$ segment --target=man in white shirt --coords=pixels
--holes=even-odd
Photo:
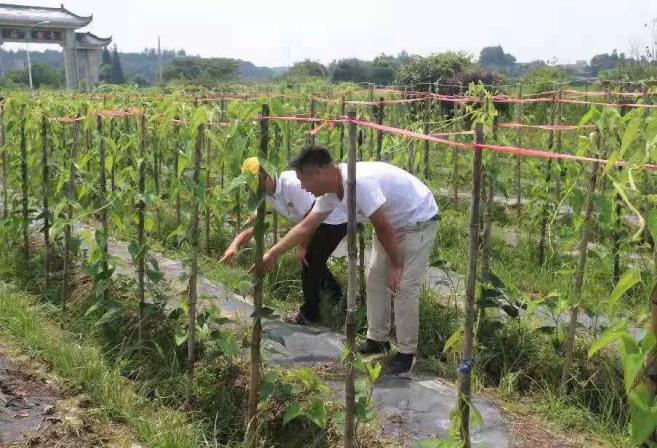
[[[324,289],[337,304],[342,296],[342,290],[339,284],[328,268],[327,263],[329,257],[346,234],[346,214],[340,210],[335,210],[299,247],[296,255],[301,268],[302,288],[304,301],[297,313],[283,318],[286,322],[304,325],[317,322],[319,318],[319,310],[320,290]],[[316,199],[313,195],[303,189],[294,171],[286,171],[274,178],[267,176],[265,181],[266,199],[269,206],[275,209],[278,213],[296,223],[302,220],[310,210]],[[243,245],[247,244],[253,235],[253,226],[238,234],[225,251],[221,262],[232,262]],[[243,171],[258,172],[259,168],[257,157],[246,159],[243,165]]]
[[[356,168],[357,222],[371,222],[377,235],[373,242],[371,261],[367,273],[367,310],[368,328],[367,341],[358,349],[362,354],[385,353],[389,348],[391,297],[395,299],[395,322],[398,345],[398,352],[388,367],[389,374],[409,374],[414,362],[419,330],[419,294],[426,277],[428,266],[428,257],[431,252],[436,233],[438,208],[432,193],[422,182],[404,170],[382,162],[358,162]],[[303,150],[291,165],[295,170],[303,188],[318,197],[312,211],[283,238],[264,255],[265,269],[271,269],[279,255],[304,241],[335,210],[347,211],[347,164],[334,164],[328,149],[314,146]]]

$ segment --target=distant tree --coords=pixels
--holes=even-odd
[[[370,67],[368,62],[355,58],[349,58],[331,62],[329,68],[331,80],[335,82],[353,82],[358,83],[370,81]]]
[[[460,94],[460,85],[466,91],[471,83],[478,83],[480,82],[487,86],[496,86],[505,83],[505,79],[499,72],[491,70],[485,69],[478,65],[473,65],[463,71],[455,74],[455,75],[443,81],[445,85],[440,87],[440,92],[446,94]],[[494,91],[496,88],[488,87],[487,90]]]
[[[626,59],[624,53],[618,54],[616,49],[614,49],[611,54],[604,53],[596,55],[591,59],[590,64],[595,76],[600,70],[607,70],[616,68],[620,65],[624,63]]]
[[[116,44],[114,46],[112,58],[112,66],[110,72],[109,82],[113,84],[121,84],[125,83],[125,78],[121,64]]]
[[[65,82],[65,77],[63,69],[56,69],[45,63],[36,62],[32,64],[32,72],[33,86],[36,88],[60,88],[64,86]],[[7,72],[0,83],[3,87],[20,86],[29,87],[29,76],[26,69]]]
[[[108,83],[110,80],[110,76],[112,68],[111,63],[110,65],[104,64],[103,63],[100,67],[99,76],[99,81]]]
[[[406,65],[416,61],[421,58],[420,56],[416,55],[409,55],[409,54],[406,50],[403,50],[398,54],[397,59],[398,63],[399,61],[400,66],[402,65]]]
[[[343,81],[348,81],[357,83],[370,82],[377,84],[389,84],[393,82],[395,75],[401,64],[398,59],[392,56],[381,54],[372,61],[367,61],[354,58],[349,58],[331,62],[329,69],[331,80],[336,82]]]
[[[102,54],[102,60],[101,65],[107,65],[111,66],[112,62],[112,57],[110,52],[108,48],[104,46]]]
[[[99,78],[101,82],[109,82],[112,65],[112,56],[108,48],[104,47],[102,54],[102,60],[99,73]]]
[[[484,68],[486,68],[501,71],[508,73],[512,73],[516,63],[516,59],[513,55],[504,52],[503,48],[499,45],[497,46],[493,46],[485,47],[481,50],[478,63]]]
[[[328,76],[328,69],[322,64],[316,61],[307,59],[296,63],[289,69],[288,76],[315,77],[324,78]]]
[[[372,83],[387,85],[393,82],[397,71],[401,65],[397,59],[393,56],[381,54],[372,61],[370,70],[371,70],[370,78]]]
[[[474,65],[470,57],[464,53],[460,52],[446,52],[444,53],[434,54],[424,58],[419,58],[406,65],[401,66],[395,77],[395,84],[412,86],[417,89],[421,87],[426,88],[424,84],[431,83],[441,80],[445,81],[453,77],[457,74],[465,71]]]
[[[185,81],[191,81],[208,85],[222,81],[233,79],[237,76],[238,60],[225,58],[204,59],[195,57],[184,57],[174,59],[163,68],[163,79],[166,81],[180,80]]]

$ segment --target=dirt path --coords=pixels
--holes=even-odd
[[[33,448],[81,448],[104,447],[137,448],[142,446],[132,442],[131,431],[126,427],[102,421],[100,409],[91,408],[91,400],[83,395],[73,393],[64,386],[62,381],[51,374],[41,365],[32,360],[18,355],[7,346],[0,344],[0,448],[28,447]]]

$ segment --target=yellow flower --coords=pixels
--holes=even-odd
[[[257,157],[252,157],[245,160],[244,161],[242,167],[242,172],[249,172],[253,174],[253,175],[257,175],[259,171],[260,165],[260,164]]]

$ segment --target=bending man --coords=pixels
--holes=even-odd
[[[390,327],[391,295],[395,301],[395,321],[398,351],[387,370],[393,374],[407,374],[412,368],[417,347],[419,327],[419,294],[427,275],[428,259],[436,236],[438,208],[432,193],[422,182],[404,170],[383,162],[358,162],[356,168],[356,209],[358,222],[372,222],[375,232],[370,263],[367,272],[367,312],[368,328],[367,339],[359,349],[362,354],[385,353],[390,349],[389,339]],[[316,146],[304,149],[291,165],[295,170],[303,188],[318,197],[312,211],[282,239],[264,255],[265,269],[271,269],[279,255],[306,240],[335,209],[347,213],[347,164],[335,165],[327,148]]]
[[[300,244],[296,255],[301,268],[303,299],[303,303],[296,314],[283,317],[286,322],[304,325],[317,322],[319,318],[320,289],[325,289],[336,303],[340,301],[343,291],[327,266],[328,259],[346,234],[346,215],[339,209],[327,216],[324,222]],[[275,179],[268,175],[265,181],[266,199],[268,204],[280,214],[294,222],[299,222],[306,216],[315,201],[315,197],[303,189],[294,171],[284,171]],[[221,261],[231,262],[235,258],[241,247],[249,242],[253,235],[253,226],[238,234],[227,248]],[[258,157],[245,159],[242,170],[257,173],[259,169]]]

